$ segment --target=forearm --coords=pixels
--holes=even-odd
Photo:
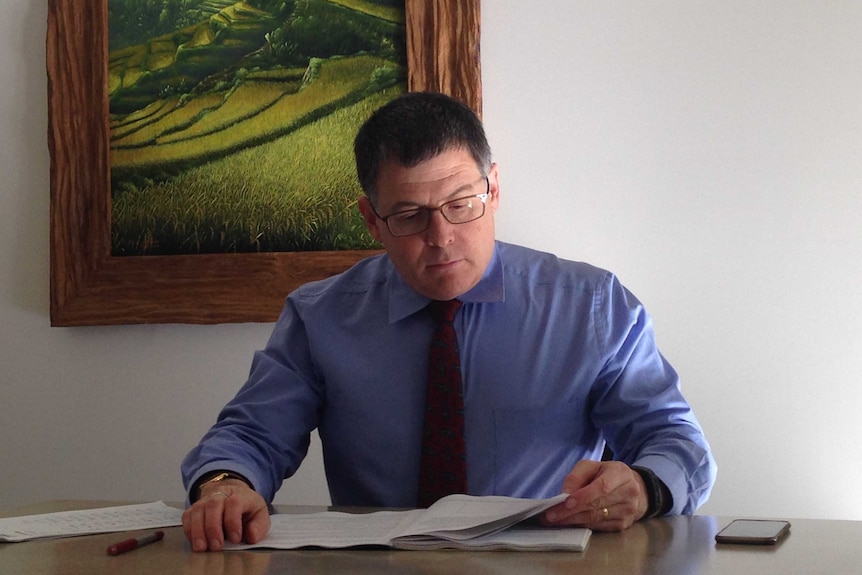
[[[283,479],[296,471],[306,454],[310,439],[310,433],[318,424],[319,398],[309,376],[305,375],[300,365],[288,363],[288,359],[279,353],[280,349],[298,349],[304,347],[295,341],[303,336],[294,333],[293,338],[270,342],[266,349],[255,354],[248,380],[233,399],[224,407],[215,424],[184,460],[182,470],[184,485],[188,491],[207,473],[225,470],[241,474],[267,502],[271,502]],[[275,332],[283,336],[289,333],[283,330]]]
[[[651,319],[642,308],[635,308],[630,315],[619,314],[624,318],[611,333],[618,334],[606,342],[611,357],[598,381],[596,392],[597,401],[593,414],[595,424],[601,429],[617,459],[635,467],[639,466],[651,470],[667,489],[672,501],[668,512],[674,514],[691,514],[707,500],[715,479],[716,467],[708,443],[691,407],[681,393],[678,375],[656,348]]]

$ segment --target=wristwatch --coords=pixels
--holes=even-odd
[[[646,488],[646,494],[648,502],[648,508],[642,519],[646,519],[667,514],[672,507],[673,500],[668,488],[657,476],[653,471],[647,468],[638,466],[632,466],[631,468],[640,475]]]
[[[252,487],[248,479],[237,473],[226,471],[217,471],[203,476],[197,483],[196,489],[194,491],[194,501],[200,498],[202,487],[207,484],[222,481],[228,479],[236,479],[242,481],[250,487]]]

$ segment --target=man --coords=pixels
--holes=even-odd
[[[481,123],[468,107],[440,94],[409,93],[392,101],[374,113],[357,134],[354,146],[359,179],[365,193],[358,205],[370,234],[385,247],[385,254],[365,259],[338,276],[305,285],[290,294],[265,350],[256,353],[249,379],[182,466],[191,505],[183,516],[184,529],[195,551],[223,549],[224,540],[258,542],[270,528],[267,506],[285,478],[295,473],[307,451],[311,431],[319,429],[330,494],[334,505],[409,507],[420,501],[420,474],[430,343],[436,327],[428,302],[458,299],[462,302],[451,324],[458,340],[463,408],[462,455],[453,460],[466,463],[465,492],[543,498],[564,492],[570,496],[542,516],[548,525],[582,525],[598,530],[623,530],[641,518],[668,513],[691,513],[707,499],[714,482],[716,467],[700,426],[680,392],[677,375],[656,349],[651,320],[637,299],[609,272],[495,240],[494,217],[500,201],[499,179]],[[606,441],[617,460],[599,462]]]

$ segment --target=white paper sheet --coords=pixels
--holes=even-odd
[[[160,527],[177,526],[182,524],[182,510],[167,505],[161,501],[151,503],[127,505],[93,509],[49,513],[6,518],[0,518],[0,542],[17,542],[40,538],[73,536],[90,534],[136,530]]]
[[[563,494],[548,499],[534,500],[505,497],[456,495],[443,498],[429,508],[404,511],[381,511],[363,514],[353,514],[338,512],[324,512],[312,514],[279,514],[271,516],[272,528],[265,539],[255,544],[226,544],[225,549],[232,550],[257,548],[294,549],[306,547],[341,548],[372,545],[402,548],[513,548],[559,548],[582,550],[589,535],[589,530],[568,529],[562,534],[547,530],[533,532],[529,530],[521,537],[514,533],[499,539],[480,538],[512,526],[530,516],[535,515],[566,499],[567,495]],[[540,540],[540,533],[548,533],[548,539]]]
[[[263,547],[282,549],[291,549],[313,546],[331,548],[342,548],[356,546],[381,545],[390,546],[391,539],[417,518],[420,511],[383,511],[365,514],[352,514],[340,512],[324,512],[312,514],[279,514],[271,516],[272,527],[264,541],[255,545],[225,543],[226,550],[245,549]]]

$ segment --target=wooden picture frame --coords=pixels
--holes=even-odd
[[[288,293],[303,283],[336,274],[371,253],[367,251],[293,252],[112,257],[111,248],[109,129],[107,86],[107,0],[49,0],[47,43],[47,55],[51,207],[50,310],[51,326],[71,326],[149,323],[184,323],[275,322]],[[479,45],[480,0],[405,0],[408,52],[408,89],[441,91],[463,100],[481,114],[481,87]]]

